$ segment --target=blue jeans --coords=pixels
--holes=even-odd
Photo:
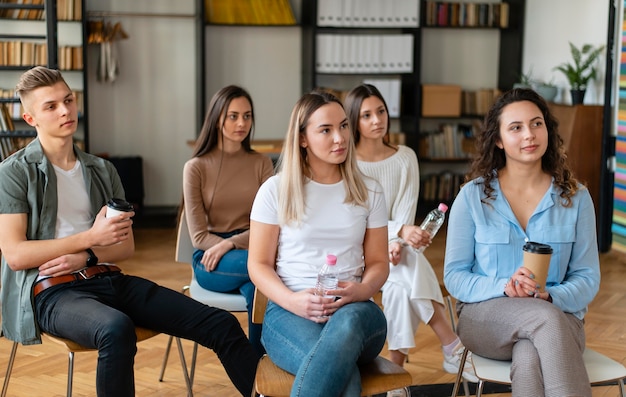
[[[255,287],[249,277],[247,268],[248,250],[236,249],[229,251],[222,257],[214,270],[209,272],[205,269],[204,265],[200,262],[204,254],[204,250],[195,249],[193,255],[193,270],[199,285],[205,289],[217,292],[239,292],[245,297],[248,311],[248,329],[249,339],[253,346],[262,355],[265,351],[260,341],[261,340],[262,324],[252,324],[252,314],[254,293]],[[227,239],[228,234],[217,234]]]
[[[319,324],[296,315],[270,301],[265,314],[262,340],[269,356],[276,365],[296,376],[290,395],[308,397],[327,396],[359,397],[361,393],[361,381],[358,365],[372,361],[380,352],[386,340],[386,321],[382,311],[373,301],[349,303],[334,313],[326,324]]]
[[[237,319],[229,312],[202,304],[176,291],[163,287],[143,278],[119,274],[104,276],[57,285],[44,290],[35,299],[37,321],[44,332],[74,341],[84,346],[98,349],[96,388],[98,397],[135,397],[133,365],[136,349],[135,325],[141,327],[194,341],[215,351],[235,387],[244,395],[251,395],[256,368],[260,356],[250,344]]]

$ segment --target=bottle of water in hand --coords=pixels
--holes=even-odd
[[[335,268],[337,259],[335,255],[330,254],[326,256],[325,264],[322,267],[318,274],[316,286],[315,290],[315,294],[321,296],[326,296],[326,292],[329,290],[333,290],[337,289],[338,284],[338,280],[337,273]]]
[[[430,235],[431,239],[434,238],[441,226],[444,222],[445,218],[445,214],[448,208],[447,204],[440,203],[437,208],[430,211],[420,226],[421,229],[428,232]],[[423,246],[415,250],[418,252],[423,252],[427,246]]]

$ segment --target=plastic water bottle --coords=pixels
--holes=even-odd
[[[447,204],[441,203],[436,208],[430,211],[420,226],[421,229],[428,232],[430,235],[431,239],[435,237],[436,234],[444,222],[445,218],[445,214],[448,208]],[[427,246],[423,246],[416,250],[418,252],[423,252]]]
[[[321,296],[325,296],[328,290],[333,290],[337,289],[338,284],[338,280],[337,273],[335,268],[337,260],[336,256],[331,254],[327,254],[325,262],[318,274],[316,286],[315,290],[315,294]]]

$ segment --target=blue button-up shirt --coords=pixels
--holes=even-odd
[[[550,244],[553,249],[546,286],[555,304],[565,312],[574,314],[577,318],[582,319],[599,288],[600,276],[594,207],[588,190],[582,186],[572,198],[572,206],[564,207],[559,196],[560,189],[554,185],[548,190],[529,219],[526,231],[521,227],[502,192],[497,178],[492,182],[495,199],[482,201],[485,197],[481,178],[464,185],[453,204],[449,214],[444,271],[444,284],[452,296],[465,303],[473,303],[503,296],[504,285],[523,262],[523,245],[528,241]]]

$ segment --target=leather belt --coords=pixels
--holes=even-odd
[[[42,279],[35,283],[33,289],[33,296],[35,297],[40,293],[49,287],[74,281],[91,279],[97,276],[108,275],[121,272],[121,270],[118,266],[101,264],[94,266],[88,267],[78,272],[70,274]]]

